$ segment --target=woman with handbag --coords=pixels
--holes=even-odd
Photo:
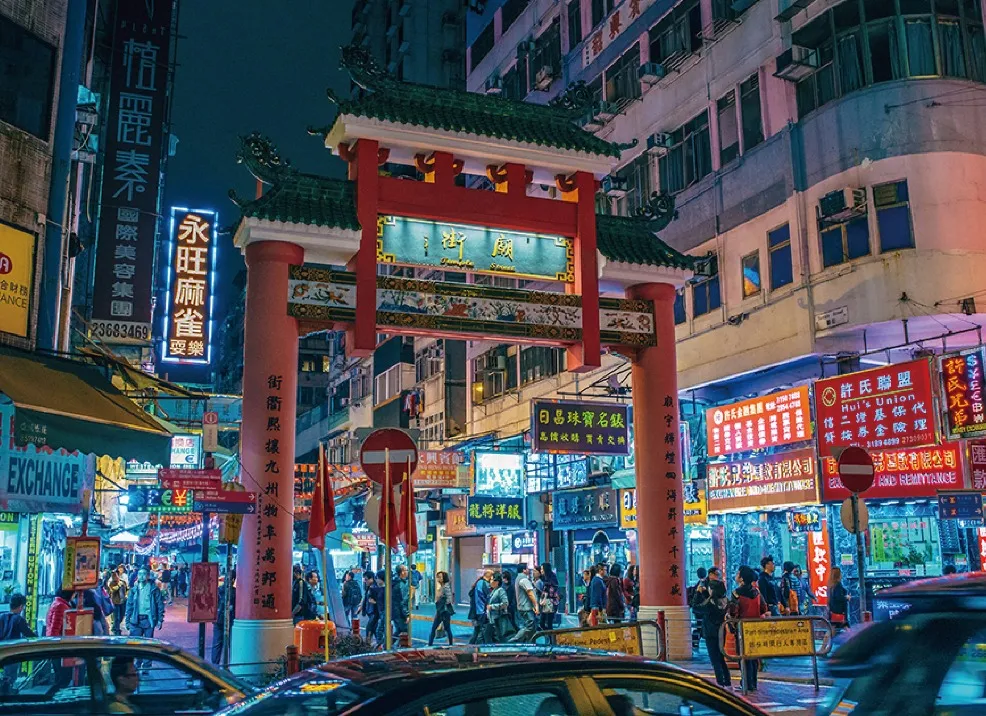
[[[830,616],[830,621],[833,627],[837,631],[844,629],[849,626],[848,603],[848,594],[842,582],[842,573],[839,567],[833,567],[830,572],[828,583],[828,592]]]
[[[448,573],[440,570],[436,575],[437,589],[436,588],[435,615],[428,642],[429,647],[433,645],[437,629],[441,624],[447,636],[449,645],[453,645],[453,637],[451,627],[451,617],[454,612],[454,597]]]

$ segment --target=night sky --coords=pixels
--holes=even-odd
[[[327,99],[325,90],[330,87],[342,96],[348,93],[349,76],[339,68],[340,48],[349,41],[352,0],[205,0],[181,4],[172,122],[172,128],[179,141],[176,155],[168,161],[164,205],[167,216],[172,205],[218,210],[221,225],[230,225],[237,219],[236,208],[226,194],[231,188],[244,198],[254,197],[255,183],[249,172],[235,161],[239,137],[256,130],[272,137],[282,156],[302,171],[341,176],[344,168],[305,128],[310,125],[322,126],[330,122],[336,109]],[[239,250],[232,247],[231,236],[221,236],[220,243],[216,330],[225,316],[233,278],[244,266]],[[159,371],[178,381],[209,381],[209,371],[163,364]]]

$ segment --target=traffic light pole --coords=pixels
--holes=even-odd
[[[211,513],[207,512],[202,512],[202,536],[201,561],[204,563],[209,561],[209,529],[211,518]],[[200,622],[198,625],[198,656],[205,660],[206,640],[206,623]]]

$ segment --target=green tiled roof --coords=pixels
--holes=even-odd
[[[259,199],[238,202],[242,217],[350,230],[361,230],[356,211],[355,186],[352,181],[327,178],[290,171],[280,175]]]
[[[350,71],[355,82],[365,89],[364,96],[354,99],[343,99],[330,96],[339,106],[341,114],[377,119],[397,123],[463,133],[484,137],[528,143],[546,147],[585,152],[593,155],[619,158],[621,147],[598,137],[574,124],[576,114],[561,108],[508,99],[500,96],[468,92],[400,81],[379,69],[363,51],[357,48],[344,48],[343,66]]]
[[[618,262],[665,267],[677,269],[692,270],[694,266],[694,259],[677,251],[657,237],[650,222],[642,218],[601,215],[597,215],[597,247],[600,253],[609,260]]]

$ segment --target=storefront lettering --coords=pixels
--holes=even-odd
[[[41,457],[20,456],[13,453],[10,457],[10,463],[6,491],[9,496],[22,496],[69,499],[77,497],[81,488],[82,474],[82,465],[78,463],[67,463]]]

